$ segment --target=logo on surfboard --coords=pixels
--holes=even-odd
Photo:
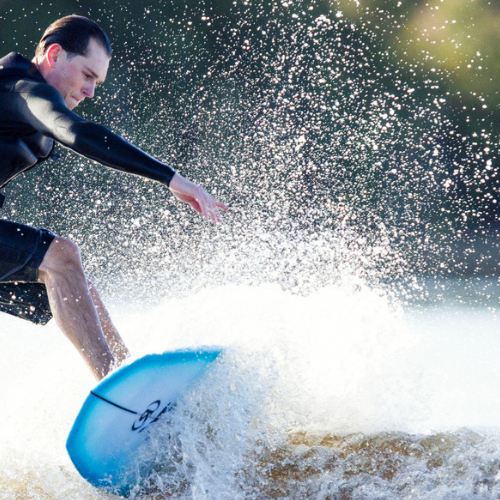
[[[161,400],[156,400],[150,404],[146,409],[135,421],[132,426],[132,431],[142,432],[151,425],[157,422],[164,414],[169,412],[173,410],[176,405],[170,402],[162,408]]]

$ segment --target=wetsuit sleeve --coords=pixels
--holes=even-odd
[[[82,155],[115,169],[144,177],[164,183],[168,186],[175,173],[171,167],[157,160],[105,127],[86,120],[69,110],[59,92],[48,84],[36,84],[28,92],[24,93],[26,106],[23,110],[24,117],[34,128],[58,142]]]

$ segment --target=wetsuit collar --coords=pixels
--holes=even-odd
[[[45,83],[46,82],[34,63],[20,54],[15,52],[12,52],[0,59],[0,77],[21,77],[28,78]]]

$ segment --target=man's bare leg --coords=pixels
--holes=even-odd
[[[78,247],[71,241],[61,238],[55,238],[51,244],[39,268],[39,281],[43,282],[46,286],[52,313],[59,327],[80,353],[93,373],[96,379],[101,380],[114,366],[116,361],[107,343],[88,287],[88,283],[83,270]]]
[[[107,343],[115,359],[115,362],[119,365],[127,358],[130,356],[130,352],[123,341],[112,321],[110,316],[99,295],[92,283],[88,280],[88,286],[92,300],[96,309],[102,330]]]

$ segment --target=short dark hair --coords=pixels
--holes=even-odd
[[[76,15],[70,15],[59,19],[52,23],[45,31],[36,49],[36,57],[43,57],[49,46],[55,43],[59,44],[70,56],[80,55],[86,56],[88,46],[90,39],[95,39],[106,51],[109,57],[112,58],[112,51],[111,44],[107,36],[100,26],[95,22],[85,17]]]

